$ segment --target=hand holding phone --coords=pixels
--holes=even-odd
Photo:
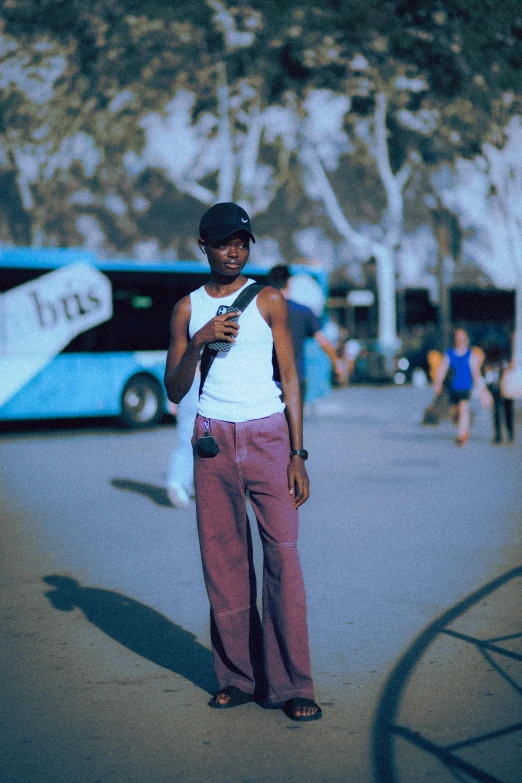
[[[237,322],[240,314],[237,308],[229,306],[223,305],[219,305],[216,315],[222,315],[228,312],[236,313],[225,320],[231,320]],[[215,341],[208,344],[209,348],[216,351],[228,352],[232,346],[233,343],[222,341]]]

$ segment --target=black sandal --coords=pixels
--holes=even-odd
[[[285,714],[292,720],[299,722],[304,722],[317,720],[322,717],[322,711],[315,701],[311,699],[300,697],[295,697],[285,702],[282,708]],[[297,716],[296,712],[302,708],[309,706],[317,707],[317,712],[310,715],[305,715]]]
[[[241,690],[235,686],[226,686],[226,687],[217,691],[209,701],[208,706],[218,709],[224,709],[236,707],[254,701],[254,696]],[[229,701],[223,704],[221,704],[216,701],[216,697],[222,695],[230,697]]]

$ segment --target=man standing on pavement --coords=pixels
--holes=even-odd
[[[343,370],[344,365],[334,346],[322,331],[319,319],[309,307],[298,303],[291,299],[289,282],[291,277],[291,273],[287,265],[279,264],[271,268],[268,277],[268,284],[281,291],[287,302],[290,329],[299,381],[302,401],[304,402],[306,393],[306,381],[304,351],[305,342],[307,338],[314,338],[331,361],[333,369],[341,383],[344,381]]]
[[[295,721],[317,720],[323,714],[314,700],[309,655],[305,591],[297,549],[298,509],[309,497],[309,482],[304,464],[308,454],[303,448],[301,403],[284,296],[272,287],[263,287],[236,321],[230,319],[230,311],[215,315],[219,306],[231,306],[239,293],[255,282],[242,274],[249,255],[249,241],[255,241],[247,212],[231,202],[213,205],[201,218],[199,246],[211,265],[208,283],[180,301],[173,310],[165,383],[169,399],[177,404],[190,389],[202,349],[215,341],[230,345],[230,350],[219,349],[201,388],[193,438],[196,505],[203,570],[211,611],[211,642],[219,688],[208,705],[218,709],[234,707],[258,699],[282,710]],[[256,589],[250,530],[246,512],[247,491],[256,516],[263,545],[263,624],[256,608]],[[279,366],[285,403],[273,378],[272,360],[274,347]]]

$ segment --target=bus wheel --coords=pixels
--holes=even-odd
[[[136,375],[127,381],[122,393],[121,416],[122,421],[129,427],[137,427],[150,426],[158,422],[163,417],[163,395],[159,383],[149,375]]]

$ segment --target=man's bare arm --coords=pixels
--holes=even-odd
[[[434,386],[434,392],[436,395],[441,392],[443,383],[449,368],[449,357],[445,354],[438,368],[436,380]]]
[[[333,369],[339,381],[344,381],[342,363],[333,344],[331,342],[321,330],[315,333],[314,338],[331,361]]]
[[[188,392],[193,382],[201,350],[205,344],[218,340],[234,343],[240,325],[230,319],[230,313],[216,316],[209,321],[189,339],[188,329],[191,315],[191,307],[190,296],[179,301],[174,308],[171,320],[171,336],[170,345],[168,349],[164,382],[169,400],[177,404]]]
[[[200,349],[193,341],[189,341],[188,332],[188,327],[191,311],[190,298],[186,297],[176,304],[173,311],[170,327],[171,337],[167,356],[164,382],[169,400],[175,403],[179,403],[189,390],[193,381],[198,362]]]

